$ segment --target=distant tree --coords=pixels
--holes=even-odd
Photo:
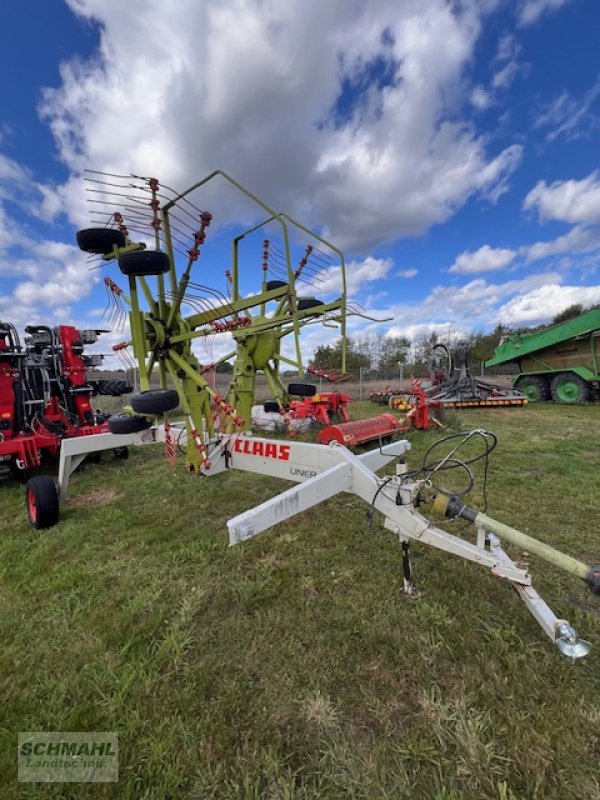
[[[551,324],[558,324],[565,321],[577,317],[584,311],[582,303],[576,303],[569,306],[562,311],[554,316]]]
[[[311,364],[316,368],[323,369],[340,369],[342,361],[342,343],[341,338],[332,345],[321,345],[315,351],[311,360]],[[367,345],[359,340],[347,336],[346,343],[346,369],[349,371],[356,371],[360,368],[370,369],[371,363]]]
[[[229,374],[233,373],[233,366],[228,362],[222,362],[216,366],[216,372],[220,374],[224,373]]]
[[[397,375],[400,363],[406,363],[408,350],[410,347],[410,341],[405,337],[383,337],[381,341],[377,366],[379,372],[388,375]]]
[[[507,332],[508,329],[500,323],[494,330],[487,334],[481,333],[475,333],[470,337],[471,355],[473,361],[485,361],[491,358],[502,338]]]

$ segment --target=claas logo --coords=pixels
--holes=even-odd
[[[246,438],[237,438],[234,444],[234,452],[250,455],[287,461],[290,457],[290,446],[273,442],[267,442],[260,440],[254,440]]]

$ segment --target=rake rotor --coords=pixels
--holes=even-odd
[[[128,281],[128,295],[108,276],[104,281],[107,293],[106,319],[115,327],[123,330],[128,306],[131,340],[116,346],[115,353],[130,366],[129,344],[138,368],[145,409],[151,406],[151,393],[157,395],[156,414],[167,410],[165,406],[180,405],[188,420],[188,439],[194,452],[188,451],[188,462],[198,470],[206,464],[205,444],[217,431],[229,433],[249,430],[257,373],[263,373],[274,400],[283,408],[290,400],[279,373],[282,364],[304,375],[299,336],[304,325],[322,322],[339,326],[343,344],[341,370],[345,371],[346,289],[344,256],[338,248],[285,214],[278,213],[223,172],[218,170],[180,194],[162,184],[155,178],[88,171],[86,181],[93,222],[105,226],[79,231],[77,238],[81,249],[91,254],[90,269],[117,263]],[[207,283],[206,270],[197,268],[213,217],[196,200],[202,188],[219,176],[267,214],[262,221],[233,238],[232,261],[222,272],[225,291]],[[318,289],[324,285],[323,271],[335,261],[340,267],[342,295],[330,303],[299,295],[297,287]],[[234,340],[232,350],[203,367],[193,347],[196,340],[203,343],[210,354],[219,336],[226,334]],[[259,257],[248,266],[240,251],[242,243],[267,227],[278,228],[278,236],[261,240]],[[220,396],[208,380],[220,364],[233,360],[233,377],[225,397]],[[308,236],[310,241],[294,259],[291,234]],[[247,291],[253,267],[260,288]],[[288,336],[292,347],[284,347]],[[132,239],[140,234],[144,241]]]

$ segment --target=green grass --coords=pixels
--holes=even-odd
[[[477,567],[430,549],[414,547],[413,560],[421,598],[411,601],[402,596],[401,550],[377,517],[369,530],[362,501],[345,494],[232,549],[227,547],[225,520],[281,491],[287,484],[237,472],[209,479],[187,475],[182,462],[173,475],[159,448],[132,449],[130,460],[87,467],[72,478],[71,500],[55,530],[36,533],[25,521],[21,486],[1,486],[0,668],[1,714],[0,782],[2,798],[100,798],[172,800],[308,799],[491,798],[600,798],[600,603],[577,581],[532,558],[535,584],[559,616],[565,616],[595,647],[588,658],[571,665],[552,646],[510,587]],[[486,427],[501,439],[490,466],[487,512],[592,563],[600,561],[599,406],[565,408],[547,404],[520,409],[460,412],[463,428]],[[18,730],[118,731],[120,784],[17,784],[16,745]],[[417,465],[424,450],[439,434],[414,432],[410,462]],[[379,413],[373,405],[354,403],[355,414]]]

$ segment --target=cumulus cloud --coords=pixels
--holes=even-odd
[[[539,242],[523,247],[521,251],[529,261],[533,261],[548,257],[557,255],[574,254],[590,252],[600,249],[600,231],[579,226],[575,226],[567,233],[549,241]]]
[[[533,24],[544,14],[548,12],[555,11],[567,4],[571,0],[521,0],[518,16],[518,24],[523,27]]]
[[[524,208],[529,210],[536,209],[541,219],[553,219],[578,224],[600,224],[600,175],[597,170],[585,178],[578,180],[557,181],[549,185],[544,181],[539,181],[526,197],[524,203]]]
[[[62,160],[76,176],[86,165],[119,173],[157,174],[164,182],[181,188],[219,166],[277,206],[315,225],[323,224],[334,242],[364,251],[380,241],[416,234],[448,219],[472,194],[481,192],[494,201],[521,160],[521,147],[515,144],[489,154],[487,140],[459,115],[459,88],[490,3],[449,4],[444,0],[384,0],[376,4],[350,4],[344,0],[291,0],[285,3],[224,0],[220,4],[183,0],[174,5],[153,0],[124,4],[111,0],[70,0],[71,8],[82,17],[96,19],[101,25],[100,51],[88,61],[75,60],[61,65],[62,86],[45,91],[41,111],[53,131]],[[62,205],[76,216],[81,205],[81,187],[75,179],[54,191],[62,195]],[[44,213],[54,212],[55,193],[45,198]]]
[[[492,248],[488,245],[484,245],[476,251],[472,252],[466,251],[459,255],[449,269],[449,273],[462,274],[470,274],[500,270],[512,263],[516,255],[516,251],[505,248]]]
[[[514,298],[499,308],[495,316],[495,322],[511,325],[524,324],[540,324],[546,322],[565,309],[573,304],[580,303],[586,306],[600,303],[600,286],[591,286],[587,287],[563,285],[551,283],[539,287],[521,296]]]
[[[393,265],[392,259],[380,259],[368,257],[362,261],[352,261],[346,264],[346,276],[347,292],[350,296],[364,293],[365,284],[386,278]],[[342,275],[340,266],[336,265],[320,270],[309,284],[299,283],[298,288],[300,292],[313,291],[318,288],[319,295],[339,295],[342,290]]]

